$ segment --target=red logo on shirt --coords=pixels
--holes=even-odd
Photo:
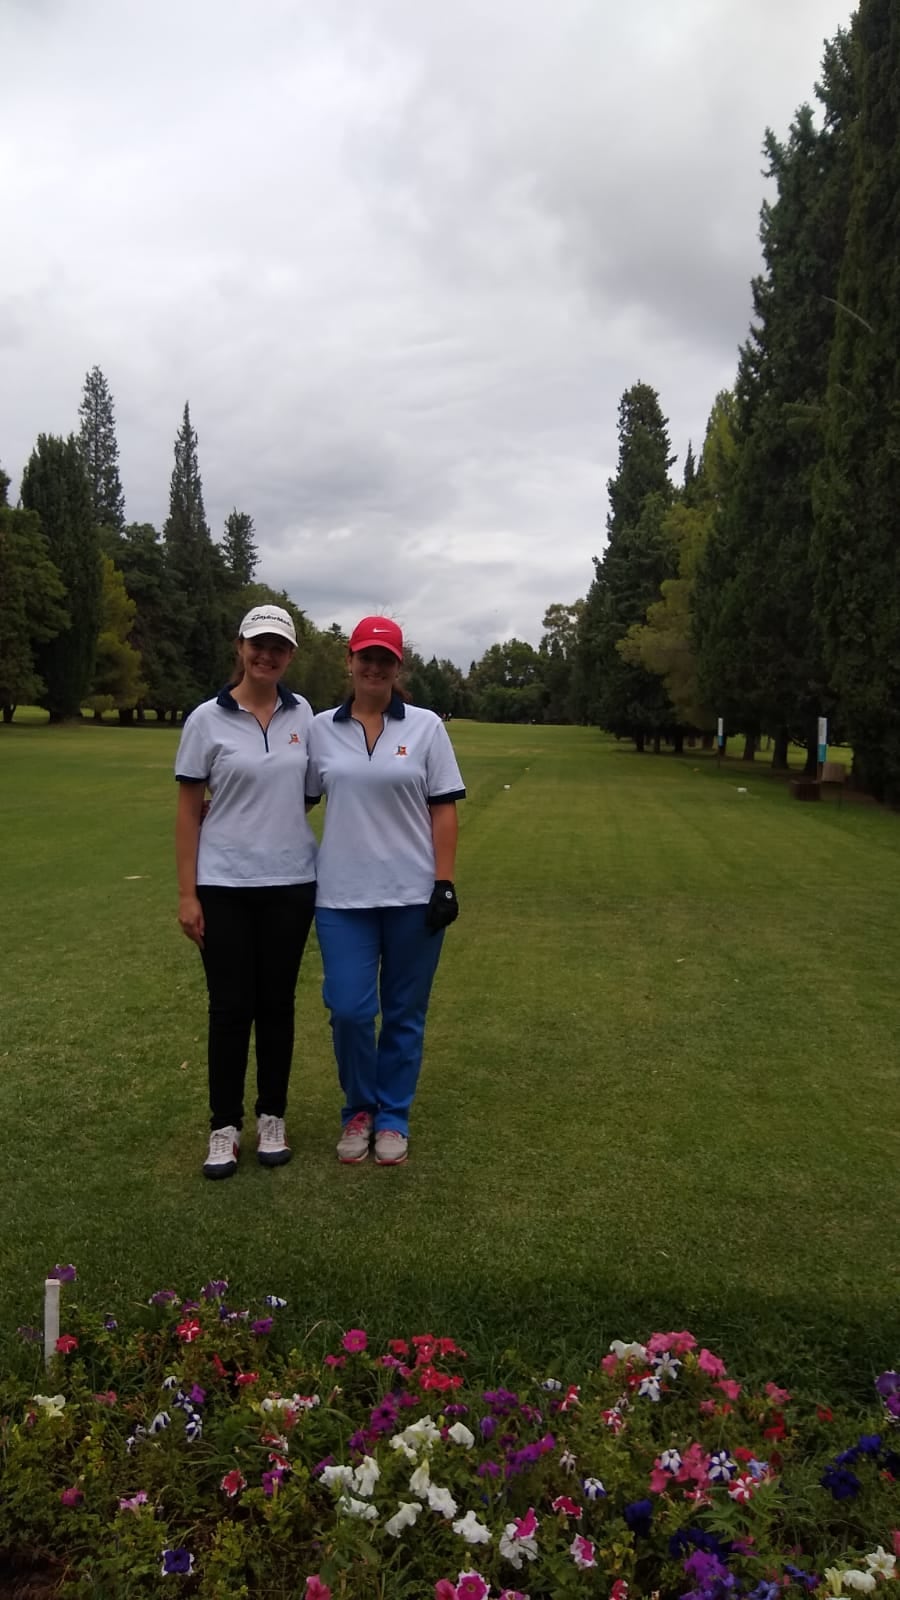
[[[289,744],[297,744],[301,743],[299,734],[296,732],[291,732],[289,739]]]
[[[407,756],[407,749],[405,745],[398,744],[396,752],[396,756]]]

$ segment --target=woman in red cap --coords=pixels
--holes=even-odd
[[[338,1159],[351,1165],[365,1161],[374,1140],[375,1162],[395,1166],[407,1160],[409,1116],[421,1067],[427,1006],[446,927],[459,915],[453,880],[457,837],[456,803],[466,793],[445,726],[433,712],[408,704],[396,688],[404,653],[401,629],[390,617],[365,617],[353,631],[349,644],[350,695],[341,706],[315,716],[311,730],[307,799],[327,798],[326,820],[318,862],[316,925],[324,966],[323,998],[330,1011],[334,1047],[344,1099]],[[375,1021],[379,1010],[382,1023],[376,1039]]]

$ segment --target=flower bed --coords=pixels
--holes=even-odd
[[[577,1384],[517,1368],[484,1386],[452,1339],[419,1333],[375,1352],[362,1330],[350,1330],[321,1362],[282,1347],[277,1325],[285,1303],[272,1295],[256,1312],[232,1305],[226,1282],[216,1280],[190,1301],[160,1290],[128,1331],[111,1316],[91,1318],[70,1305],[50,1374],[38,1386],[6,1381],[0,1423],[0,1553],[19,1568],[59,1561],[61,1595],[307,1596],[307,1600],[420,1596],[444,1600],[690,1597],[854,1596],[893,1584],[900,1517],[900,1447],[893,1449],[900,1377],[883,1373],[869,1418],[804,1402],[773,1383],[748,1390],[687,1332],[654,1333],[645,1343],[619,1343]]]

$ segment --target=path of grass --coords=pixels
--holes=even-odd
[[[298,1328],[322,1319],[388,1336],[430,1327],[476,1347],[596,1356],[611,1337],[644,1334],[654,1325],[690,1326],[741,1370],[822,1386],[900,1359],[895,1197],[900,1115],[896,1058],[900,821],[876,808],[793,803],[782,783],[693,754],[641,758],[585,729],[506,729],[458,723],[451,728],[468,785],[458,877],[463,917],[449,935],[435,994],[409,1167],[392,1171],[340,1169],[333,1157],[338,1101],[314,949],[302,972],[290,1125],[296,1159],[277,1174],[245,1161],[236,1181],[210,1186],[198,1174],[204,1142],[203,987],[199,962],[176,928],[171,848],[175,730],[0,728],[0,869],[3,963],[0,1112],[3,1225],[0,1255],[0,1331],[36,1317],[42,1272],[55,1260],[78,1262],[84,1299],[118,1306],[168,1283],[186,1292],[221,1272],[245,1294],[285,1293]]]

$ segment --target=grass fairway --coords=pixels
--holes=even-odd
[[[779,780],[698,755],[641,757],[587,729],[504,728],[458,723],[451,730],[471,796],[461,809],[460,922],[449,932],[434,997],[408,1167],[341,1169],[334,1158],[339,1102],[314,946],[302,971],[289,1127],[296,1157],[284,1171],[263,1172],[248,1153],[235,1181],[209,1185],[200,1174],[206,1123],[203,980],[199,959],[176,928],[172,836],[176,729],[0,727],[3,986],[0,1048],[1,1332],[38,1317],[42,1274],[54,1261],[76,1261],[83,1300],[117,1309],[168,1284],[188,1294],[213,1274],[231,1278],[236,1295],[286,1294],[295,1330],[364,1326],[377,1338],[424,1330],[451,1334],[485,1356],[513,1345],[537,1360],[597,1358],[610,1339],[687,1325],[735,1369],[823,1390],[840,1381],[864,1394],[873,1370],[900,1360],[895,1172],[900,1141],[897,1005],[900,820],[871,806],[795,803]]]

